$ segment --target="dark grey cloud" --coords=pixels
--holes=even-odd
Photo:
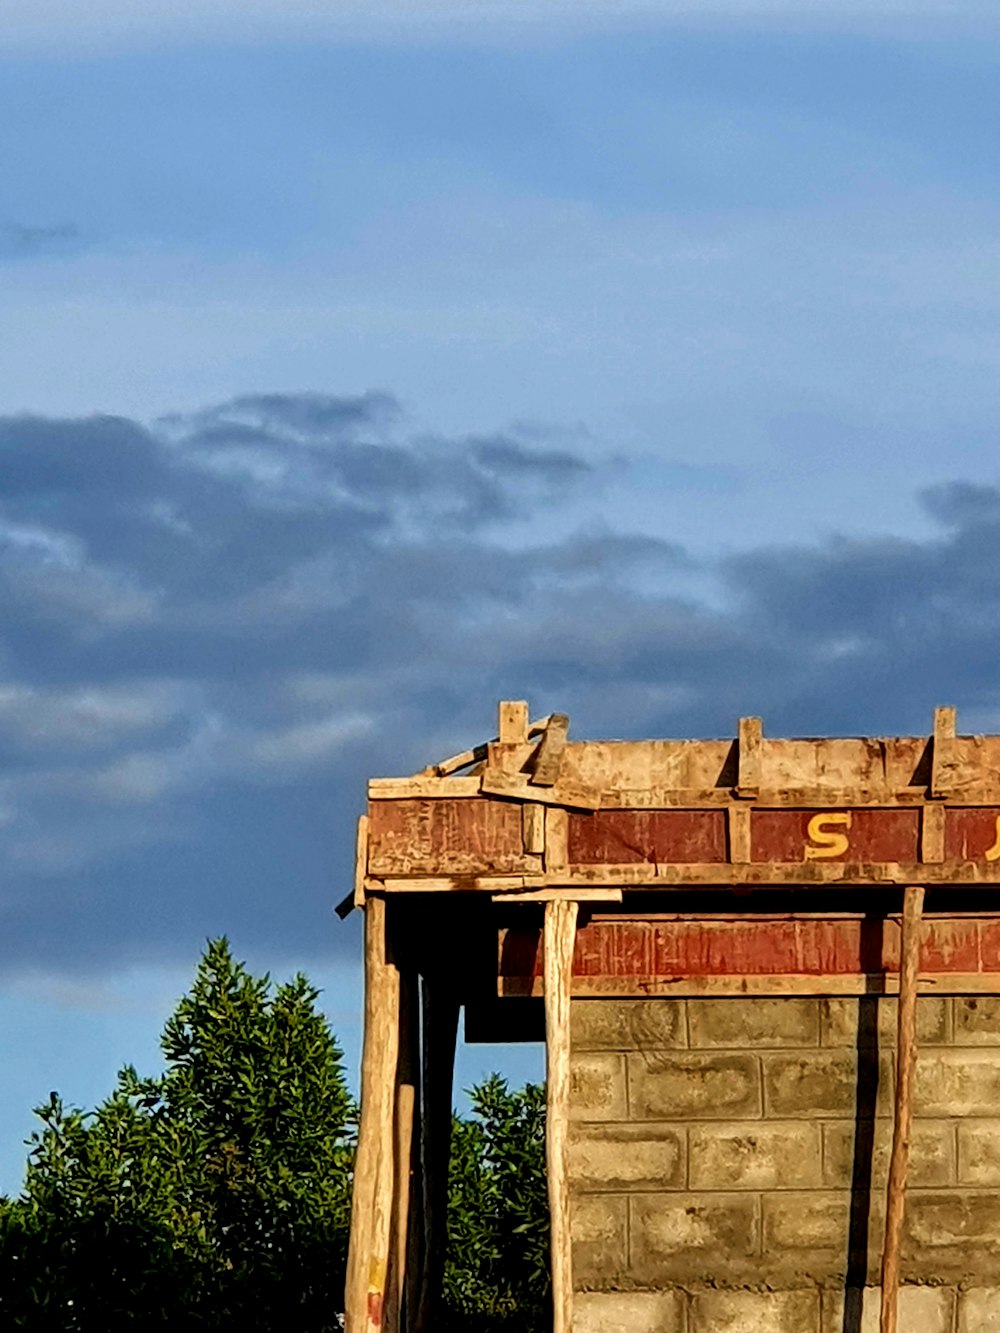
[[[76,253],[82,243],[83,238],[78,228],[70,223],[43,225],[33,225],[9,220],[0,222],[0,259],[25,259],[47,254]]]
[[[449,438],[417,434],[391,395],[252,395],[151,426],[108,416],[76,421],[23,417],[0,420],[0,855],[5,866],[0,965],[66,969],[166,958],[189,961],[206,935],[224,930],[279,959],[338,946],[329,907],[348,886],[352,829],[368,773],[407,772],[490,732],[496,698],[527,696],[539,712],[566,708],[578,735],[730,735],[741,712],[761,712],[771,733],[925,730],[935,702],[959,703],[970,729],[1000,725],[995,663],[1000,655],[1000,489],[954,482],[922,497],[933,529],[927,539],[826,539],[804,548],[778,544],[705,565],[673,542],[628,532],[628,514],[607,514],[604,530],[576,531],[567,516],[573,495],[601,492],[607,471],[561,440],[531,431]]]

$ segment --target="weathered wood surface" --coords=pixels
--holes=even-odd
[[[545,1011],[546,1068],[546,1166],[550,1221],[550,1247],[553,1309],[553,1333],[571,1333],[573,1305],[572,1248],[567,1150],[570,1097],[570,1005],[572,966],[578,909],[576,903],[553,901],[545,907],[543,952]]]
[[[534,759],[529,780],[533,785],[553,787],[559,778],[568,737],[569,719],[566,714],[554,713],[550,718],[537,749]]]
[[[777,994],[809,984],[815,993],[829,991],[831,981],[843,980],[846,994],[877,982],[879,989],[892,990],[900,969],[900,921],[859,916],[684,915],[671,919],[638,920],[613,914],[595,915],[578,929],[573,959],[573,995],[697,992],[726,989],[726,978],[735,979],[728,992],[762,992],[770,985]],[[920,942],[919,973],[925,989],[1000,990],[1000,914],[954,916],[935,914],[925,918]],[[543,971],[538,929],[527,923],[501,928],[498,943],[499,987],[504,994],[540,994]]]
[[[487,800],[412,799],[371,802],[369,817],[368,846],[368,874],[375,877],[384,875],[526,873],[541,869],[540,859],[524,853],[521,807],[513,803]]]
[[[391,1263],[390,1267],[384,1327],[386,1333],[405,1333],[419,1299],[419,1286],[422,1196],[420,1166],[420,1049],[419,978],[412,962],[400,967],[399,1045],[395,1113],[395,1166]]]
[[[916,1005],[918,990],[918,975],[921,963],[921,930],[925,891],[922,886],[908,886],[905,891],[902,923],[893,1136],[886,1200],[885,1234],[882,1260],[880,1333],[897,1333],[901,1250],[913,1113],[913,1087],[916,1056]]]
[[[361,1111],[355,1166],[345,1301],[346,1333],[371,1333],[382,1330],[390,1260],[395,1178],[395,1144],[394,1123],[399,1032],[399,972],[389,953],[386,900],[372,896],[365,904],[365,986],[364,1031],[361,1073]]]

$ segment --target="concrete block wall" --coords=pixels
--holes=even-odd
[[[572,1124],[570,1150],[577,1305],[574,1333],[869,1333],[878,1328],[878,1282],[891,1125],[896,1001],[888,998],[584,999],[572,1003]],[[903,1267],[901,1333],[1000,1333],[1000,997],[931,997],[918,1001],[919,1056]]]

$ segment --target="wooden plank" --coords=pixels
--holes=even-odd
[[[916,1057],[916,1006],[920,960],[920,939],[925,890],[923,886],[909,886],[905,889],[902,935],[902,954],[899,989],[893,1138],[889,1172],[881,1278],[881,1310],[880,1333],[897,1333],[898,1305],[902,1234],[913,1115],[913,1086]]]
[[[498,708],[498,739],[501,744],[519,744],[528,740],[529,712],[528,703],[524,701],[500,701]]]
[[[933,730],[932,763],[930,794],[933,798],[942,798],[949,794],[950,787],[949,776],[956,757],[954,741],[956,737],[957,719],[957,710],[949,705],[935,708]]]
[[[353,905],[357,908],[363,908],[365,901],[365,884],[367,875],[369,842],[369,819],[367,815],[360,815],[357,821],[356,832],[355,867],[353,898]]]
[[[543,855],[545,850],[545,807],[538,803],[526,803],[521,807],[522,815],[522,840],[525,853],[533,855]]]
[[[422,1045],[422,1104],[421,1163],[423,1214],[423,1253],[418,1303],[409,1333],[433,1333],[440,1325],[441,1298],[447,1242],[448,1181],[450,1160],[454,1066],[460,1005],[458,995],[444,976],[423,976],[421,989]]]
[[[546,905],[544,928],[544,974],[546,1053],[546,1160],[550,1223],[550,1239],[553,1315],[553,1333],[571,1333],[573,1304],[572,1249],[567,1149],[570,1096],[570,993],[574,944],[578,909],[575,902],[553,901]]]
[[[568,857],[571,865],[594,865],[607,862],[620,863],[627,858],[641,864],[726,862],[727,856],[726,813],[722,809],[699,811],[608,810],[585,814],[571,812],[568,821]]]
[[[665,997],[678,998],[706,996],[813,996],[897,995],[899,979],[890,974],[818,977],[813,975],[763,975],[675,978],[636,975],[632,977],[573,977],[572,998],[577,999]],[[919,977],[919,994],[948,995],[1000,995],[1000,970],[990,973]],[[518,975],[498,977],[498,995],[505,998],[541,997],[544,993],[543,978]]]
[[[548,879],[544,874],[534,875],[487,876],[445,876],[368,878],[367,885],[375,891],[386,893],[421,893],[462,892],[501,893],[548,887]]]
[[[402,778],[373,778],[368,781],[368,797],[370,801],[413,799],[420,798],[448,798],[455,799],[480,796],[480,778],[476,776],[461,776],[437,777],[426,775],[416,775]]]
[[[558,781],[568,737],[569,719],[566,714],[553,713],[540,741],[529,777],[529,783],[539,786],[552,787]]]
[[[484,743],[475,747],[463,751],[435,764],[428,766],[422,773],[414,775],[415,778],[434,777],[438,778],[451,776],[475,763],[486,761],[488,750],[488,744]]]
[[[394,1113],[399,1034],[399,972],[388,955],[387,904],[383,898],[370,897],[365,904],[365,990],[360,1119],[355,1164],[345,1298],[345,1333],[371,1333],[382,1329],[389,1260],[394,1191]]]
[[[758,717],[740,717],[738,727],[738,773],[735,791],[739,798],[754,798],[758,795],[761,783],[761,760],[762,720]]]
[[[515,804],[482,798],[478,800],[426,799],[374,802],[370,807],[368,841],[368,871],[371,876],[460,875],[532,873],[540,869],[540,862],[524,853],[521,811]]]
[[[920,819],[918,810],[886,809],[830,810],[822,812],[754,809],[751,815],[751,858],[753,862],[776,862],[841,861],[918,864]]]
[[[492,901],[496,903],[541,903],[558,900],[580,902],[612,902],[617,903],[623,901],[623,889],[613,887],[594,887],[576,888],[554,887],[537,890],[518,891],[492,895]]]
[[[501,796],[509,800],[527,801],[587,810],[596,810],[600,808],[602,800],[601,792],[562,780],[549,787],[530,785],[526,774],[510,773],[496,767],[486,767],[479,780],[483,794]]]

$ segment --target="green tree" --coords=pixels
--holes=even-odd
[[[521,1333],[540,1333],[551,1325],[548,1243],[549,1232],[544,1155],[545,1123],[545,1087],[531,1084],[512,1092],[505,1081],[495,1074],[470,1091],[473,1118],[454,1118],[449,1186],[448,1239],[444,1297],[447,1310],[447,1333],[490,1333],[516,1329]]]
[[[332,1330],[342,1303],[355,1111],[344,1080],[342,1054],[316,1004],[317,992],[302,975],[275,989],[234,961],[225,939],[209,943],[192,987],[165,1026],[161,1042],[167,1069],[157,1078],[141,1079],[132,1068],[122,1069],[113,1095],[91,1115],[65,1108],[55,1094],[39,1113],[22,1198],[0,1208],[0,1322],[4,1327],[71,1330],[161,1327]]]

